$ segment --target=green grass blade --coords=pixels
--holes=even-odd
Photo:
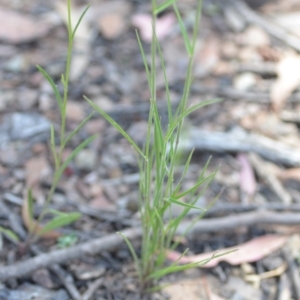
[[[58,168],[58,158],[56,150],[55,137],[55,133],[54,129],[53,124],[51,124],[50,129],[50,144],[53,157],[54,157],[55,167]]]
[[[100,114],[113,126],[118,130],[120,134],[122,134],[133,147],[146,161],[148,159],[132,139],[120,125],[116,122],[106,113],[88,98],[85,95],[84,98],[93,108],[96,111]]]
[[[169,197],[171,198],[164,198],[163,200],[167,202],[179,205],[183,207],[185,207],[191,209],[205,210],[207,210],[193,205],[191,205],[191,204],[180,201],[179,201],[175,198]]]
[[[177,7],[176,3],[174,3],[173,6],[175,12],[179,23],[182,34],[184,41],[187,52],[189,56],[192,56],[193,54],[193,48],[190,41],[184,24],[179,11]]]
[[[117,232],[117,234],[121,235],[125,241],[128,247],[135,262],[135,264],[137,268],[139,279],[142,280],[142,275],[140,267],[140,262],[135,250],[134,249],[131,243],[127,237],[121,232]]]
[[[34,206],[33,204],[34,202],[32,194],[32,189],[30,188],[29,187],[27,195],[28,207],[28,215],[31,220],[33,220],[33,206]]]
[[[94,135],[88,138],[88,139],[84,141],[73,150],[69,156],[64,162],[59,169],[57,173],[57,179],[61,177],[62,174],[65,169],[69,164],[74,157],[84,148],[98,136],[96,135]]]
[[[20,243],[20,240],[18,236],[11,230],[9,229],[5,229],[4,227],[0,226],[0,232],[4,234],[10,238],[12,240],[18,243],[19,241]]]
[[[43,68],[38,65],[36,67],[49,83],[51,86],[60,109],[61,114],[62,112],[62,104],[63,102],[60,94],[57,87],[54,82],[50,76]]]
[[[157,47],[160,59],[162,69],[164,77],[164,81],[166,92],[167,100],[168,114],[168,118],[169,124],[172,123],[173,119],[173,115],[172,110],[171,100],[169,86],[166,69],[161,47],[156,35],[156,39]]]
[[[178,183],[177,184],[176,188],[174,190],[173,194],[177,194],[182,184],[182,182],[186,175],[188,171],[190,164],[194,151],[194,150],[193,148],[189,155],[187,160],[182,174]]]
[[[62,214],[64,215],[59,215],[51,220],[47,223],[45,225],[38,233],[38,235],[42,235],[46,233],[55,229],[60,228],[64,226],[72,223],[79,219],[81,216],[81,214],[77,212],[71,212],[73,213]]]
[[[202,260],[198,262],[181,265],[174,265],[174,264],[169,267],[158,270],[152,273],[149,277],[151,279],[158,279],[166,275],[177,272],[182,271],[196,267],[200,267],[206,264],[215,258],[221,257],[236,251],[238,250],[232,250],[219,254],[214,254],[210,257],[206,259]],[[180,259],[182,257],[181,255]],[[178,263],[178,261],[175,262]]]
[[[61,212],[57,210],[51,209],[47,209],[45,212],[45,214],[51,214],[57,216],[62,216],[67,214],[65,212]]]
[[[194,186],[187,190],[181,193],[176,195],[172,195],[172,198],[177,199],[179,199],[187,195],[192,193],[196,190],[202,185],[206,182],[211,180],[215,175],[215,173],[213,173],[205,178],[201,178]]]
[[[72,33],[71,38],[73,42],[73,40],[75,35],[79,25],[80,25],[81,22],[84,16],[90,7],[90,5],[88,5],[83,12],[80,17]]]
[[[203,0],[198,0],[198,3],[196,13],[196,19],[194,25],[193,31],[192,46],[192,53],[195,53],[195,49],[197,41],[198,34],[200,26],[201,17],[202,5]]]
[[[165,137],[165,141],[168,141],[171,137],[173,133],[175,130],[184,119],[186,117],[191,113],[196,110],[203,107],[211,104],[220,102],[222,100],[218,99],[213,99],[215,100],[210,100],[204,101],[200,103],[194,105],[182,112],[176,121],[174,121],[172,125],[169,128],[167,132]]]
[[[93,112],[81,122],[75,130],[73,130],[63,143],[63,147],[65,147],[70,140],[78,133],[87,122],[91,119],[95,112]]]
[[[146,72],[149,89],[151,86],[151,78],[149,69],[145,53],[143,48],[142,43],[139,36],[138,32],[136,29],[136,34],[138,43],[142,57],[144,65],[145,70]]]
[[[154,14],[157,15],[162,12],[178,0],[168,0],[166,1],[160,5],[154,10]]]

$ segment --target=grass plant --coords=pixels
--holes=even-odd
[[[193,63],[200,22],[202,1],[199,0],[195,14],[195,20],[191,38],[186,29],[175,0],[168,0],[158,5],[156,0],[152,0],[152,19],[153,33],[151,45],[151,62],[149,66],[138,33],[137,39],[143,59],[150,92],[148,127],[144,148],[140,148],[119,124],[114,121],[107,113],[86,97],[87,102],[125,137],[139,155],[140,178],[139,189],[140,200],[139,205],[143,233],[140,257],[128,239],[123,236],[131,252],[134,259],[140,283],[141,292],[152,291],[158,288],[156,284],[160,278],[168,274],[184,270],[205,264],[212,258],[199,262],[179,266],[178,261],[168,266],[165,265],[168,249],[174,249],[177,245],[173,238],[179,225],[191,209],[199,209],[199,219],[203,214],[203,209],[196,206],[196,202],[214,177],[215,172],[206,176],[208,162],[205,166],[192,187],[186,190],[182,190],[182,184],[191,162],[193,151],[189,154],[180,180],[175,181],[175,170],[180,150],[179,144],[185,118],[191,113],[202,107],[218,101],[203,101],[188,107],[187,103],[193,79],[192,75]],[[166,69],[161,47],[158,41],[155,31],[156,15],[172,7],[177,17],[189,59],[185,77],[184,90],[179,104],[175,112],[172,111],[171,98]],[[162,125],[156,98],[156,80],[159,62],[164,76],[168,116],[168,125],[166,129]],[[175,204],[182,207],[182,212],[177,217],[173,217],[172,210]]]
[[[202,107],[218,101],[202,101],[191,106],[187,106],[191,86],[193,81],[192,70],[200,22],[202,1],[198,0],[193,29],[191,35],[186,29],[175,0],[168,0],[158,5],[157,0],[152,0],[152,19],[153,33],[151,45],[151,62],[148,64],[141,40],[137,33],[137,42],[142,55],[150,91],[148,128],[144,146],[140,148],[121,126],[111,118],[108,114],[89,99],[84,97],[94,110],[100,114],[125,137],[139,156],[140,177],[139,188],[140,201],[139,205],[143,235],[140,256],[135,250],[130,241],[124,237],[134,259],[140,283],[141,293],[152,291],[159,288],[156,284],[160,278],[168,274],[184,270],[205,264],[213,257],[201,262],[179,265],[178,261],[170,265],[166,266],[167,251],[174,248],[178,245],[174,240],[177,228],[191,209],[199,209],[199,219],[203,216],[204,210],[196,206],[196,202],[214,177],[215,171],[206,177],[208,162],[204,167],[193,186],[186,190],[182,190],[182,184],[191,162],[193,151],[188,155],[181,177],[176,180],[175,171],[180,152],[179,145],[185,119],[189,114]],[[96,137],[92,136],[80,144],[64,162],[62,158],[63,152],[67,144],[93,115],[88,116],[70,135],[66,137],[66,115],[72,47],[75,34],[80,22],[88,8],[84,11],[74,28],[71,23],[71,0],[67,0],[68,8],[68,35],[69,39],[66,70],[61,79],[64,91],[62,96],[53,80],[45,70],[38,66],[39,70],[51,85],[60,110],[61,120],[60,134],[56,136],[55,129],[51,125],[51,139],[50,143],[55,165],[55,170],[52,184],[43,210],[36,223],[33,219],[33,201],[30,190],[27,197],[28,205],[27,211],[32,221],[30,228],[31,232],[37,235],[42,235],[56,228],[69,224],[80,217],[79,213],[67,213],[55,212],[55,216],[44,227],[39,227],[39,223],[47,213],[49,204],[64,170],[74,157]],[[174,10],[179,24],[189,60],[186,72],[184,88],[181,100],[175,112],[172,111],[171,96],[163,54],[155,32],[155,27],[157,15],[170,8]],[[168,110],[168,125],[165,129],[162,125],[156,97],[156,80],[158,69],[157,64],[160,64],[164,77],[165,83],[166,99]],[[182,212],[174,218],[172,212],[175,205],[182,206]],[[58,148],[55,142],[59,138]]]
[[[74,157],[92,141],[96,138],[96,134],[90,137],[77,146],[65,160],[63,160],[63,155],[65,148],[70,141],[91,118],[93,114],[91,114],[86,118],[66,137],[66,121],[69,84],[70,70],[73,44],[74,38],[81,21],[89,7],[85,9],[75,26],[71,22],[71,0],[67,0],[68,18],[67,26],[68,36],[68,46],[65,72],[61,77],[61,83],[63,87],[63,93],[62,96],[52,77],[40,66],[37,66],[38,69],[49,83],[51,86],[59,108],[60,114],[60,131],[57,135],[52,124],[50,128],[50,146],[54,162],[54,171],[52,183],[42,210],[37,220],[34,220],[33,213],[33,199],[31,189],[29,188],[23,210],[23,218],[25,221],[31,235],[36,237],[49,235],[53,230],[69,224],[80,218],[80,213],[76,212],[66,213],[47,209],[50,203],[59,182],[64,171]],[[46,215],[51,214],[52,218],[43,226],[39,225]],[[55,144],[57,140],[59,140],[59,145]]]

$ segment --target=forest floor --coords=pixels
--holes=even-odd
[[[195,148],[195,154],[183,185],[189,188],[194,182],[211,155],[208,173],[220,168],[212,183],[197,203],[202,207],[211,207],[181,243],[177,251],[188,249],[187,258],[192,262],[232,248],[239,251],[214,261],[205,267],[182,272],[165,278],[166,288],[147,297],[153,299],[249,300],[258,299],[283,300],[300,299],[300,135],[300,3],[292,0],[265,1],[221,0],[206,0],[203,4],[203,12],[194,68],[194,79],[188,105],[220,97],[223,101],[203,108],[191,114],[185,123],[182,147],[183,154]],[[59,112],[51,87],[35,66],[40,64],[58,83],[65,67],[67,49],[66,0],[46,1],[40,0],[16,1],[0,0],[0,98],[0,282],[0,299],[79,300],[105,299],[110,300],[140,299],[137,278],[130,252],[115,231],[125,231],[139,250],[140,238],[138,211],[138,162],[134,151],[124,138],[101,117],[95,115],[64,150],[66,158],[84,139],[96,133],[98,137],[73,160],[65,171],[49,207],[64,212],[79,211],[82,215],[76,223],[58,230],[63,237],[40,239],[29,244],[22,207],[26,190],[31,186],[35,201],[35,217],[41,210],[51,183],[54,165],[49,146],[49,132],[51,122],[58,131],[60,119]],[[139,31],[145,50],[149,56],[150,0],[90,0],[76,0],[72,12],[76,20],[87,4],[91,6],[75,37],[67,113],[67,131],[71,132],[92,110],[82,95],[87,96],[119,122],[139,145],[143,144],[146,132],[149,107],[149,92],[143,62],[136,38],[135,27]],[[188,58],[176,18],[171,9],[158,18],[157,29],[165,61],[174,108],[182,95]],[[178,5],[186,28],[192,29],[196,0],[179,0]],[[157,78],[157,99],[163,124],[167,122],[167,107],[163,76],[161,71]],[[193,210],[183,225],[192,221],[196,214]],[[18,235],[18,243],[5,229]],[[221,196],[211,208],[212,201],[221,191]]]

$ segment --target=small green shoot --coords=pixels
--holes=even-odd
[[[70,247],[74,245],[78,242],[78,236],[77,238],[76,234],[68,234],[70,235],[65,235],[57,239],[57,244],[59,248],[66,248]]]
[[[183,172],[179,180],[176,179],[175,172],[180,152],[178,145],[182,134],[183,124],[186,117],[194,111],[200,108],[220,101],[219,99],[200,102],[187,108],[187,103],[192,83],[192,69],[200,21],[202,0],[198,3],[193,31],[190,38],[176,4],[176,0],[168,0],[157,6],[156,0],[152,0],[152,19],[153,33],[151,47],[151,62],[149,66],[142,43],[137,33],[137,40],[141,53],[145,68],[151,97],[149,103],[150,107],[148,121],[148,129],[143,149],[139,148],[125,130],[100,108],[89,99],[84,97],[89,104],[124,136],[132,146],[139,156],[140,178],[139,190],[140,198],[140,215],[143,232],[141,252],[139,257],[130,241],[121,233],[134,259],[140,282],[141,293],[157,289],[157,281],[162,277],[168,274],[200,266],[208,262],[217,255],[200,262],[182,265],[176,262],[169,266],[165,265],[168,250],[176,248],[176,242],[173,242],[178,226],[192,208],[200,211],[197,220],[202,217],[205,211],[196,205],[199,198],[213,179],[215,172],[206,176],[208,162],[204,167],[195,184],[186,190],[182,190],[182,183],[189,169],[193,150],[188,157]],[[155,26],[157,14],[161,13],[172,6],[177,17],[189,60],[188,67],[186,72],[184,89],[181,100],[175,112],[173,113],[166,69],[161,48],[155,33]],[[157,55],[159,58],[161,67],[163,72],[165,85],[168,113],[168,125],[166,129],[161,123],[161,119],[156,100],[156,89]],[[172,212],[174,206],[181,206],[182,211],[177,217],[173,217]]]
[[[20,242],[20,239],[19,238],[12,230],[4,228],[5,227],[0,226],[0,232],[2,233],[15,242],[18,243]]]
[[[39,216],[37,222],[33,218],[33,198],[30,188],[27,197],[27,212],[25,212],[25,219],[26,217],[29,225],[29,231],[36,236],[42,236],[49,232],[61,227],[72,223],[80,218],[80,213],[75,212],[67,213],[59,213],[55,216],[43,226],[39,225],[47,213],[49,204],[52,198],[58,183],[64,171],[70,162],[78,153],[97,137],[94,135],[85,140],[79,145],[75,149],[64,161],[63,158],[63,153],[67,144],[82,128],[92,117],[93,113],[86,118],[66,137],[66,115],[68,95],[70,70],[73,43],[76,31],[88,9],[89,6],[84,10],[74,28],[72,28],[71,19],[71,0],[67,0],[68,18],[67,26],[68,34],[68,47],[66,67],[65,72],[61,77],[61,81],[63,85],[63,95],[60,94],[59,90],[51,76],[41,66],[37,66],[37,68],[49,83],[51,86],[59,108],[61,121],[60,128],[60,135],[56,136],[53,124],[50,129],[50,147],[54,159],[55,167],[52,184],[42,211]],[[56,145],[56,139],[59,139],[59,145]]]

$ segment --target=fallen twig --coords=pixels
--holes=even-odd
[[[66,249],[56,250],[52,252],[39,255],[22,262],[7,266],[3,266],[0,270],[0,280],[3,281],[13,278],[20,278],[42,267],[48,267],[54,264],[65,263],[66,261],[81,257],[85,255],[93,255],[105,251],[111,251],[115,249],[124,242],[123,238],[114,233],[104,237],[98,238],[88,242],[71,247]],[[192,238],[202,233],[217,232],[239,228],[242,226],[250,226],[260,224],[276,224],[287,225],[300,224],[300,213],[280,213],[265,211],[256,211],[232,216],[210,219],[204,219],[195,223],[191,230],[189,232],[189,236]],[[142,230],[140,227],[127,229],[122,232],[128,239],[137,239],[142,237]],[[179,227],[176,234],[183,235],[192,224],[192,221],[184,221]]]
[[[291,34],[282,28],[274,24],[266,19],[262,17],[251,9],[249,7],[244,1],[230,0],[229,1],[232,5],[245,19],[248,23],[257,25],[264,29],[268,34],[281,41],[290,47],[294,48],[295,50],[300,51],[300,39],[294,35]]]
[[[181,149],[189,152],[193,149],[200,150],[205,150],[219,152],[254,152],[269,160],[276,162],[282,163],[289,166],[300,166],[300,149],[287,146],[287,145],[281,142],[273,140],[264,136],[256,134],[248,133],[241,129],[233,132],[212,132],[200,130],[195,128],[189,130],[189,135],[180,145]]]
[[[248,226],[270,224],[291,225],[300,224],[300,213],[279,213],[262,210],[258,211],[238,214],[239,215],[228,216],[219,218],[203,219],[194,224],[191,230],[189,231],[188,236],[192,238],[197,236],[201,233],[221,232],[228,230],[233,230],[242,226]],[[185,233],[187,229],[191,226],[191,222],[186,221],[182,222],[176,233],[180,235]]]
[[[283,254],[284,258],[288,265],[289,273],[290,271],[290,278],[292,282],[295,293],[297,299],[300,299],[300,279],[299,272],[298,268],[295,263],[287,246],[283,250]]]
[[[6,267],[1,267],[0,272],[0,281],[6,280],[12,278],[19,278],[24,276],[40,268],[44,267],[48,267],[54,264],[64,263],[69,260],[81,257],[85,255],[94,255],[100,252],[105,251],[111,251],[124,242],[123,238],[119,235],[114,233],[109,235],[81,244],[65,249],[56,250],[52,252],[48,253],[41,254],[22,262],[17,263]],[[122,233],[129,239],[136,239],[141,237],[142,233],[142,228],[132,228],[123,231]]]
[[[244,91],[238,90],[232,87],[211,87],[203,86],[198,84],[194,84],[191,88],[192,92],[205,95],[211,95],[231,100],[235,100],[260,103],[261,104],[267,104],[271,103],[270,96],[270,92],[256,91]],[[287,101],[291,103],[299,103],[300,99],[300,95],[299,91],[298,91],[290,96]]]

